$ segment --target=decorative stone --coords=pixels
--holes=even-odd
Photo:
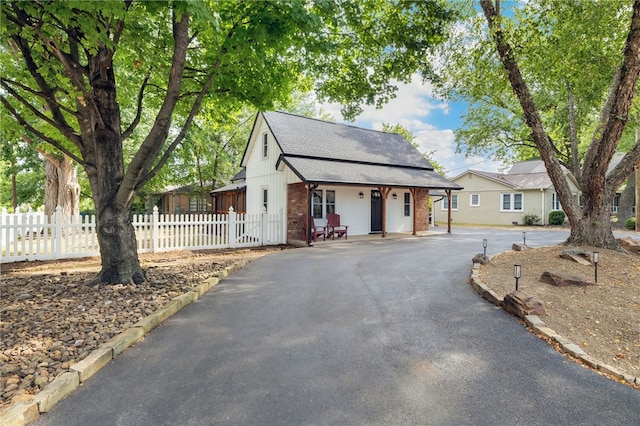
[[[478,263],[484,265],[488,264],[489,263],[489,259],[486,255],[479,253],[475,255],[472,260],[473,263]]]
[[[617,242],[626,250],[632,253],[639,254],[640,256],[640,241],[634,240],[634,239],[630,237],[625,237],[627,238],[621,238],[617,239]]]
[[[515,243],[512,246],[512,250],[515,251],[523,251],[528,249],[528,246],[524,245],[526,244],[521,244]]]
[[[535,297],[519,290],[516,290],[506,295],[503,300],[502,305],[504,310],[518,317],[523,319],[528,315],[546,315],[547,312],[543,302]]]
[[[576,248],[566,249],[561,252],[560,257],[566,259],[571,260],[578,263],[582,265],[589,266],[592,264],[593,254],[592,252],[587,250]]]
[[[581,277],[559,272],[544,271],[540,278],[541,282],[556,286],[584,286],[595,285],[594,283],[586,281]]]

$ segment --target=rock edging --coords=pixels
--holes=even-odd
[[[536,334],[556,343],[559,350],[564,353],[580,361],[591,368],[604,374],[612,376],[626,383],[640,385],[640,377],[636,377],[625,373],[614,367],[604,363],[587,354],[580,346],[572,342],[560,335],[550,328],[536,315],[526,315],[524,319],[527,326]],[[489,288],[489,286],[480,279],[480,270],[481,264],[474,262],[471,272],[470,284],[479,295],[496,306],[502,308],[503,302],[503,298]]]
[[[68,371],[57,377],[42,390],[34,395],[26,395],[27,399],[13,403],[7,409],[0,413],[0,424],[4,426],[24,426],[37,420],[41,413],[48,412],[54,405],[73,391],[107,364],[127,349],[142,340],[144,336],[163,322],[189,304],[193,302],[219,283],[225,277],[248,264],[248,260],[240,260],[202,282],[191,290],[181,295],[174,297],[171,301],[111,339],[101,345],[82,360],[70,366]]]

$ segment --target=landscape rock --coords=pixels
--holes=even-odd
[[[588,266],[593,264],[593,252],[586,250],[578,248],[572,248],[570,249],[566,249],[561,252],[560,257],[566,259],[574,261],[582,265]]]
[[[543,302],[537,298],[529,294],[519,290],[517,290],[505,295],[502,304],[504,310],[520,318],[525,319],[526,316],[531,315],[546,315],[547,311]]]
[[[595,283],[590,282],[578,276],[568,274],[559,272],[544,271],[540,278],[541,282],[556,286],[584,286],[595,285]]]
[[[620,245],[626,250],[632,253],[640,255],[640,241],[634,239],[630,237],[625,237],[627,238],[618,238],[617,240]]]
[[[472,262],[474,263],[478,263],[482,265],[485,265],[489,263],[489,259],[486,255],[479,253],[472,258]]]
[[[529,249],[527,248],[529,247],[524,244],[514,243],[512,246],[512,250],[515,251],[523,251]]]

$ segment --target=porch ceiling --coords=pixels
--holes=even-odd
[[[283,160],[303,181],[316,183],[400,187],[409,187],[438,189],[459,190],[463,188],[431,170],[379,164],[365,164],[333,160],[284,156]]]

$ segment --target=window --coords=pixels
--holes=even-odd
[[[411,207],[410,200],[411,200],[409,192],[405,192],[404,195],[404,199],[403,206],[404,216],[407,217],[411,216]]]
[[[323,218],[323,191],[315,189],[312,194],[312,214],[313,218]]]
[[[552,195],[552,210],[562,210],[562,207],[560,203],[559,198],[556,192],[553,192]]]
[[[523,211],[523,193],[508,193],[506,194],[501,194],[501,211]]]
[[[268,207],[268,189],[266,188],[262,188],[262,204],[265,211],[267,211]]]
[[[451,196],[451,210],[458,210],[458,196],[457,194]],[[448,197],[445,196],[443,199],[442,208],[442,210],[448,210],[448,204],[449,206]]]
[[[268,137],[267,133],[264,133],[262,139],[262,154],[263,158],[268,158]]]
[[[200,196],[189,197],[189,212],[193,213],[202,212],[206,211],[206,202],[204,198]]]
[[[335,207],[335,191],[333,190],[327,190],[326,193],[326,213],[334,213],[336,212]]]
[[[470,194],[470,206],[476,207],[480,206],[480,194]]]
[[[313,218],[321,218],[325,217],[327,213],[335,213],[335,190],[327,190],[325,191],[317,189],[313,191],[312,198],[312,214]]]
[[[610,213],[615,214],[619,213],[620,194],[616,194],[612,200],[611,202],[610,209]]]

